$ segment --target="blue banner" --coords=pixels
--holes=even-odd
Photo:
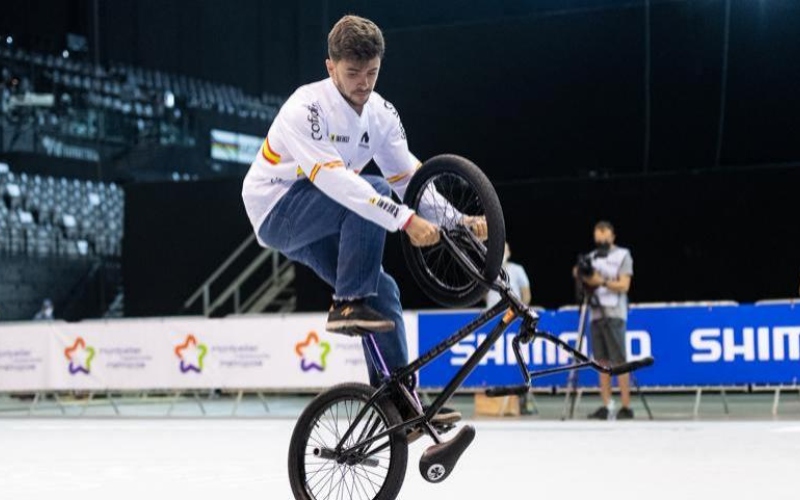
[[[703,307],[693,306],[635,308],[630,310],[626,338],[628,360],[649,356],[655,357],[656,365],[634,372],[639,386],[710,386],[756,384],[796,384],[800,375],[800,305],[781,304]],[[514,322],[464,383],[464,389],[519,384],[523,381],[511,347],[511,340],[518,330],[520,322]],[[460,342],[423,369],[420,374],[420,386],[425,387],[444,387],[487,336],[499,319],[483,327]],[[424,353],[476,317],[478,312],[419,312],[419,352]],[[523,356],[531,370],[568,365],[572,361],[567,353],[548,342],[540,339],[523,347]],[[576,344],[578,327],[578,311],[545,311],[540,314],[539,329],[551,332],[572,345]],[[535,379],[533,387],[566,386],[568,374],[558,374]],[[580,386],[595,386],[598,382],[596,374],[589,370],[578,373]],[[591,354],[591,337],[587,327],[583,349]]]

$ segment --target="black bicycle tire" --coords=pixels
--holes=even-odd
[[[358,383],[344,383],[332,387],[321,393],[308,404],[300,416],[295,426],[290,442],[288,461],[290,483],[295,500],[315,500],[307,491],[305,482],[304,459],[306,442],[311,432],[311,427],[316,417],[324,412],[325,408],[335,402],[350,399],[367,402],[376,390],[372,386]],[[371,500],[393,500],[397,497],[404,481],[408,459],[408,445],[405,432],[400,431],[390,437],[390,466],[384,483],[377,495]],[[387,427],[401,423],[402,419],[395,405],[387,398],[381,398],[377,403],[377,409],[386,420]]]
[[[499,274],[502,264],[505,242],[505,227],[502,209],[497,193],[488,178],[479,167],[469,160],[460,156],[449,154],[444,154],[430,158],[419,168],[410,181],[404,197],[404,203],[416,211],[418,207],[421,191],[430,179],[437,175],[449,173],[460,177],[469,183],[475,191],[485,211],[488,229],[488,237],[484,244],[487,250],[485,266],[482,273],[484,279],[489,282],[493,282]],[[486,290],[476,281],[462,293],[454,293],[439,286],[424,265],[420,249],[412,245],[407,235],[403,234],[401,239],[403,252],[408,267],[417,284],[427,296],[444,307],[470,307],[484,297]]]

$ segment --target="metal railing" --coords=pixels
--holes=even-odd
[[[257,256],[248,262],[245,259],[245,253],[254,246],[259,248],[255,235],[251,234],[198,288],[184,303],[184,309],[189,310],[202,299],[202,315],[207,316],[214,314],[224,306],[232,302],[231,312],[235,314],[258,313],[271,309],[278,312],[290,312],[295,309],[296,299],[292,286],[295,276],[294,264],[283,256],[276,250],[269,248],[262,248]],[[224,278],[228,277],[235,268],[244,264],[244,268],[229,281],[218,294],[214,294],[213,288]],[[269,277],[251,291],[248,286],[256,276],[263,275],[265,268],[269,269]]]

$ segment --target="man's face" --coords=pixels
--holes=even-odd
[[[359,107],[363,106],[368,100],[376,84],[381,63],[380,57],[376,57],[372,59],[364,61],[344,59],[335,62],[329,59],[325,62],[330,76],[339,91],[350,104]]]
[[[610,246],[614,243],[615,235],[610,229],[606,228],[596,228],[594,231],[594,239],[596,244],[599,245],[607,242]]]

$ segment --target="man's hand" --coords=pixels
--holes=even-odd
[[[582,277],[582,279],[586,285],[596,288],[602,286],[604,281],[603,277],[596,271],[595,271],[593,275],[588,277]]]
[[[439,242],[440,237],[439,228],[421,217],[413,214],[405,230],[409,237],[412,245],[419,247],[432,246]]]
[[[462,224],[470,228],[470,229],[476,236],[480,241],[485,241],[488,237],[488,229],[485,216],[464,216],[461,221]]]

